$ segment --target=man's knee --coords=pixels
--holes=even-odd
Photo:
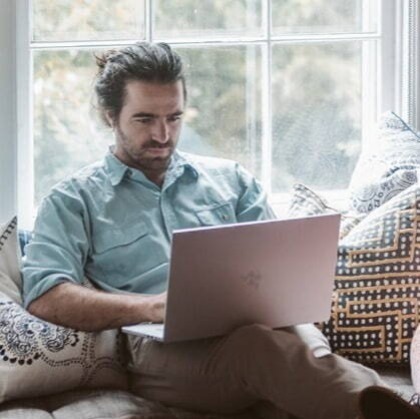
[[[236,348],[240,348],[242,353],[248,350],[252,353],[262,350],[268,353],[273,350],[280,355],[283,350],[290,351],[291,346],[297,352],[309,350],[317,358],[331,354],[331,350],[328,342],[321,332],[312,325],[304,325],[281,329],[272,329],[266,326],[258,324],[254,324],[240,327],[230,334],[228,339],[230,344]]]

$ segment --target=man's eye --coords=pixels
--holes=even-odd
[[[147,124],[151,122],[153,120],[150,118],[136,118],[135,121],[136,122],[144,124]]]
[[[179,115],[175,115],[177,116],[172,116],[168,118],[168,121],[173,122],[177,121],[181,119],[181,116]]]

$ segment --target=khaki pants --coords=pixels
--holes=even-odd
[[[259,325],[244,326],[225,337],[169,344],[164,344],[145,338],[129,336],[129,348],[131,356],[129,367],[131,374],[132,391],[145,398],[183,409],[224,414],[233,413],[258,404],[266,408],[260,417],[272,417],[267,406],[271,406],[277,418],[295,417],[305,419],[355,419],[357,415],[357,400],[360,390],[371,385],[385,385],[375,372],[359,364],[354,363],[331,353],[327,340],[313,325],[303,325],[291,328],[274,330]]]

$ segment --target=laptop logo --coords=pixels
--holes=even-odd
[[[256,290],[258,290],[262,279],[260,272],[257,270],[250,270],[249,272],[245,274],[240,277],[244,284]]]

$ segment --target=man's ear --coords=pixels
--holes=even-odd
[[[105,117],[109,125],[113,130],[115,126],[115,120],[112,112],[110,111],[106,111],[105,113]]]

